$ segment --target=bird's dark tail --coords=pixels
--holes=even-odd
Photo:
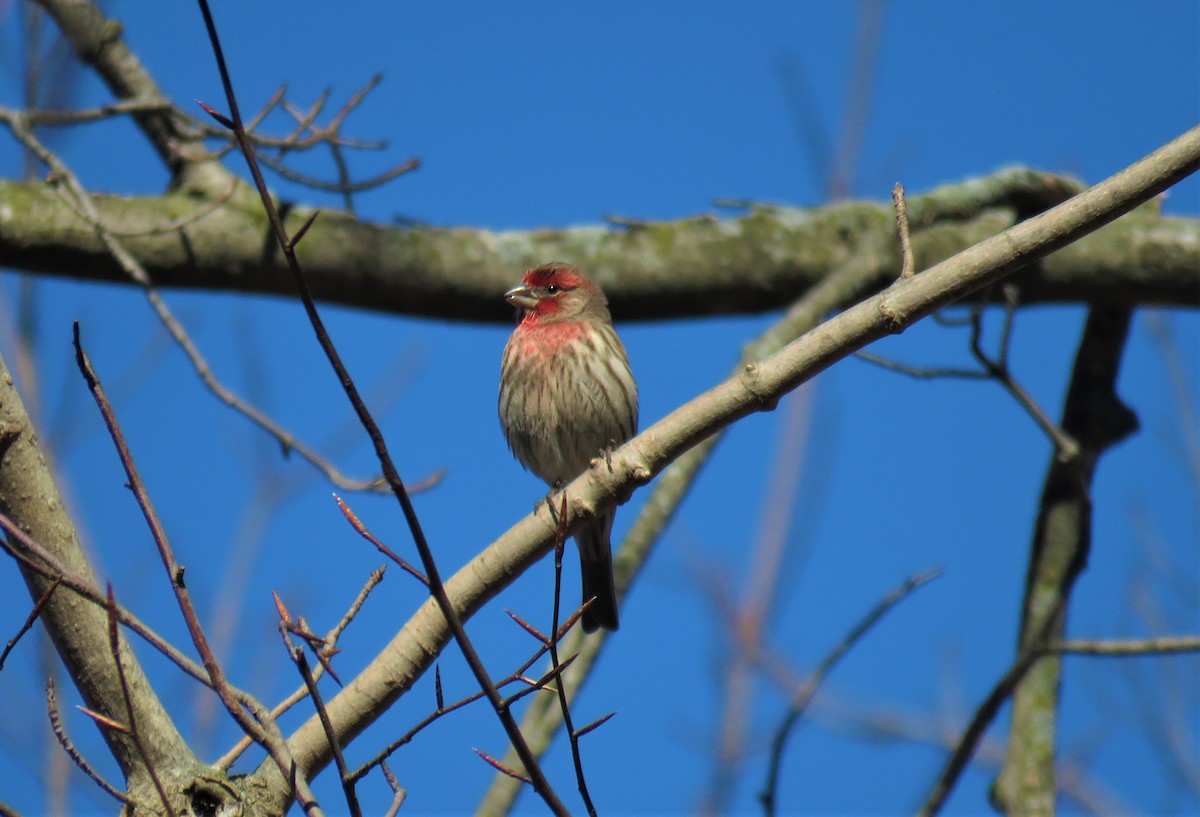
[[[584,631],[590,633],[600,628],[611,631],[617,630],[619,625],[617,603],[613,576],[610,535],[614,513],[610,512],[575,534],[580,553],[583,603],[595,598],[584,612],[581,621]]]

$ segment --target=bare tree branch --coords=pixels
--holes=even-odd
[[[1072,590],[1089,557],[1092,533],[1092,482],[1099,456],[1138,428],[1137,418],[1116,395],[1116,382],[1132,316],[1132,308],[1092,308],[1082,334],[1064,404],[1061,434],[1075,443],[1074,456],[1057,449],[1047,469],[1034,532],[1022,606],[1018,649],[1023,652],[1036,648],[1041,641],[1062,639]],[[1007,755],[992,791],[993,800],[1006,814],[1052,813],[1058,788],[1054,776],[1059,691],[1061,687],[1061,659],[1049,654],[1031,668],[1015,688]]]
[[[571,260],[596,278],[622,321],[777,310],[870,246],[880,267],[899,269],[891,203],[845,202],[811,210],[758,206],[746,214],[720,219],[703,216],[621,230],[595,226],[498,232],[468,228],[392,227],[360,221],[347,214],[326,211],[299,252],[307,278],[317,300],[381,311],[446,319],[502,322],[512,317],[497,296],[511,283],[513,273],[554,257]],[[1011,279],[1020,287],[1023,303],[1074,302],[1199,306],[1194,270],[1200,267],[1200,220],[1135,213],[1031,265]],[[293,296],[280,254],[262,252],[268,225],[258,206],[235,194],[229,204],[177,234],[132,238],[125,244],[156,286]],[[1075,183],[1049,174],[1016,169],[906,198],[917,269],[939,262],[1078,191]],[[128,284],[128,279],[93,232],[41,182],[0,181],[0,255],[8,266],[27,271]],[[99,221],[141,233],[196,211],[196,199],[180,192],[157,197],[134,198],[94,195]],[[292,232],[313,212],[311,207],[286,202],[280,205],[287,229]]]
[[[228,185],[229,173],[215,161],[195,162],[189,156],[188,147],[202,148],[200,135],[173,106],[169,105],[165,95],[122,38],[122,27],[118,22],[106,18],[98,6],[88,0],[38,0],[39,4],[52,16],[73,47],[80,61],[93,68],[120,102],[137,102],[132,112],[133,118],[170,171],[177,184],[185,184],[194,189],[216,190]]]
[[[1200,636],[1190,635],[1188,636],[1164,636],[1140,639],[1072,639],[1051,643],[1044,648],[1047,652],[1068,655],[1114,657],[1143,656],[1166,656],[1200,651]]]
[[[792,698],[785,716],[779,724],[772,741],[766,782],[759,796],[765,814],[771,817],[777,813],[777,796],[780,770],[787,739],[824,680],[841,660],[868,631],[894,607],[917,589],[937,577],[941,572],[940,568],[912,576],[881,599],[844,637],[822,660],[803,685],[792,691]],[[746,649],[757,650],[758,644],[745,644]]]
[[[691,447],[744,416],[772,407],[779,397],[813,375],[874,340],[899,331],[939,309],[1105,224],[1200,167],[1200,126],[1093,188],[1062,204],[858,304],[765,359],[745,366],[740,373],[666,416],[613,453],[610,467],[592,469],[566,486],[572,527],[610,504],[621,501]],[[425,671],[450,636],[435,605],[427,601],[390,643],[342,693],[327,703],[331,721],[341,735],[358,734]],[[445,583],[448,595],[462,616],[469,616],[552,547],[555,528],[544,511],[524,518]],[[319,724],[311,719],[290,738],[298,761],[307,771],[322,767],[331,759]]]

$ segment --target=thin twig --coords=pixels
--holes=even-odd
[[[972,306],[968,317],[960,320],[941,317],[940,322],[946,326],[970,325],[969,345],[972,355],[980,365],[980,370],[951,367],[915,367],[862,350],[855,352],[856,357],[873,364],[918,379],[948,378],[982,380],[988,379],[995,380],[1010,394],[1054,444],[1060,460],[1070,462],[1079,455],[1079,444],[1056,424],[1050,418],[1012,374],[1008,366],[1008,359],[1018,298],[1016,288],[1006,284],[1003,290],[1005,297],[1005,310],[998,352],[994,359],[982,348],[983,320],[983,305]]]
[[[1188,636],[1168,636],[1140,639],[1102,640],[1073,639],[1050,643],[1041,648],[1046,653],[1051,653],[1103,657],[1162,656],[1194,652],[1200,651],[1200,636],[1190,635]]]
[[[988,372],[974,369],[965,369],[953,367],[917,367],[877,355],[864,349],[855,353],[856,357],[871,364],[906,375],[915,379],[959,379],[986,380],[992,377]]]
[[[373,444],[386,481],[400,505],[419,552],[424,570],[429,580],[431,593],[447,622],[464,657],[496,713],[510,741],[519,754],[532,784],[549,808],[558,815],[568,815],[567,810],[547,780],[511,713],[504,705],[501,697],[467,635],[456,607],[447,594],[431,550],[427,542],[406,488],[400,478],[379,428],[360,396],[333,343],[324,327],[295,254],[293,241],[289,237],[255,159],[255,149],[246,137],[231,80],[207,0],[198,0],[216,61],[229,110],[227,122],[238,141],[254,181],[273,231],[286,259],[316,337]],[[220,121],[225,118],[210,110]]]
[[[528,784],[532,782],[529,776],[507,766],[499,760],[480,749],[474,747],[473,751],[482,759],[502,774],[524,783]]]
[[[156,112],[167,112],[173,108],[172,103],[162,98],[146,99],[129,99],[92,108],[75,110],[60,110],[45,108],[34,108],[26,111],[25,115],[32,126],[39,127],[51,127],[70,126],[101,121],[107,119],[134,113]]]
[[[554,589],[552,607],[552,637],[548,642],[552,670],[556,675],[562,672],[563,667],[559,660],[558,651],[562,569],[563,556],[568,532],[567,523],[567,495],[565,491],[561,494],[561,503],[559,512],[554,553]],[[575,731],[572,721],[567,692],[563,683],[557,683],[555,687],[563,720],[569,740],[578,788],[588,813],[592,817],[596,817],[596,810],[591,798],[587,785],[579,748],[579,734]]]
[[[1080,444],[1055,423],[1013,376],[1007,366],[1007,347],[1012,331],[1012,319],[1016,306],[1016,289],[1005,288],[1006,310],[1001,349],[996,358],[992,359],[982,348],[982,307],[976,307],[972,313],[970,344],[971,353],[992,378],[996,379],[1012,396],[1051,440],[1055,446],[1059,460],[1065,463],[1073,461],[1079,454]]]
[[[900,277],[904,279],[911,278],[915,273],[915,263],[911,240],[908,213],[904,185],[897,181],[892,190],[892,198],[895,211],[896,228],[901,250],[902,266]]]
[[[880,600],[843,638],[824,658],[801,688],[794,695],[786,715],[776,731],[772,743],[766,782],[759,798],[768,817],[776,813],[779,775],[787,739],[824,680],[840,661],[877,622],[899,603],[916,590],[941,575],[941,570],[936,568],[910,577]]]
[[[448,705],[443,700],[439,669],[435,681],[436,703],[434,710],[399,738],[391,742],[350,774],[350,780],[357,782],[374,768],[382,764],[397,750],[410,742],[417,734],[442,717],[483,698],[485,694],[480,690]],[[505,700],[505,705],[510,706],[524,696],[545,688],[550,681],[558,679],[560,675],[574,660],[575,655],[565,661],[558,670],[551,670],[535,682],[523,676],[529,667],[548,652],[548,641],[543,641],[539,649],[512,674],[498,682],[497,687],[502,688],[517,682],[525,683],[527,688]],[[577,613],[564,625],[563,633],[579,619]]]
[[[337,625],[327,633],[324,640],[325,648],[331,651],[336,647],[337,640],[357,614],[369,594],[383,578],[385,566],[381,566],[372,572],[347,611]],[[240,741],[213,764],[217,769],[228,770],[232,765],[253,742],[250,737],[244,736]],[[302,685],[270,711],[270,716],[276,720],[298,702],[304,699],[309,694],[306,685]],[[319,667],[314,673],[314,678],[318,681],[324,671],[324,667]]]
[[[298,647],[290,638],[289,630],[290,620],[286,617],[281,617],[279,630],[290,658],[294,662],[316,710],[331,748],[351,817],[362,817],[362,813],[353,781],[349,779],[349,773],[338,736],[330,720],[329,715],[302,647]]]
[[[420,159],[412,158],[381,173],[367,179],[352,182],[342,178],[334,182],[325,181],[289,168],[276,159],[266,156],[259,156],[258,160],[285,179],[313,189],[344,194],[349,194],[374,189],[400,176],[419,168],[421,164]],[[347,210],[353,211],[348,205]]]
[[[49,679],[46,688],[46,698],[49,718],[53,732],[62,748],[75,765],[97,784],[101,789],[120,802],[127,803],[131,800],[127,794],[118,789],[102,777],[84,758],[67,735],[58,709],[54,681]]]
[[[0,670],[2,670],[9,654],[25,633],[31,629],[41,612],[61,583],[62,577],[57,575],[37,600],[23,624],[13,638],[8,641],[4,649],[0,654]]]
[[[1036,644],[1044,639],[1045,635],[1052,630],[1062,611],[1062,599],[1054,612],[1045,619],[1042,631],[1034,641],[1034,646],[1023,649],[1009,668],[978,707],[950,754],[923,804],[917,813],[917,817],[932,817],[939,812],[971,758],[989,726],[1003,705],[1036,662],[1045,654]]]
[[[126,710],[128,733],[134,744],[144,766],[169,817],[176,817],[176,812],[158,774],[153,761],[138,730],[132,698],[122,658],[115,595],[110,581],[107,587],[107,615],[109,648],[116,667],[119,683]]]
[[[365,526],[354,512],[342,499],[335,494],[334,499],[343,514],[354,529],[361,536],[372,544],[382,553],[398,565],[403,570],[427,587],[429,582],[425,575],[375,537]]]
[[[392,801],[383,817],[396,817],[406,798],[407,793],[405,789],[400,786],[395,776],[386,762],[382,762],[380,765],[384,778],[393,792],[393,797]]]

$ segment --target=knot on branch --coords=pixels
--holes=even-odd
[[[758,409],[762,411],[772,411],[777,406],[778,396],[772,394],[771,390],[763,385],[760,364],[751,361],[743,367],[740,378],[742,385],[753,397],[758,405]]]

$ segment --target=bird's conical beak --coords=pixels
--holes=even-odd
[[[530,310],[536,307],[538,303],[538,299],[526,286],[518,286],[505,293],[505,300],[514,306],[526,310]]]

